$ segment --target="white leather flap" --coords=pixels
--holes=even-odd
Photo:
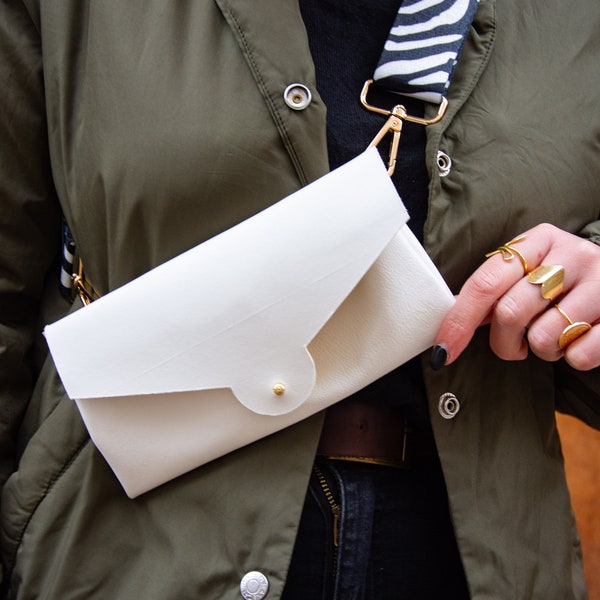
[[[78,399],[128,396],[229,388],[241,403],[256,413],[271,415],[286,414],[301,405],[314,389],[316,370],[307,346],[409,218],[375,148],[369,150],[340,168],[249,219],[164,264],[45,329],[45,333],[54,361],[69,397]],[[272,390],[280,382],[285,384],[285,392],[278,395]]]

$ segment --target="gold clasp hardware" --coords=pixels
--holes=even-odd
[[[369,148],[377,146],[382,139],[390,132],[392,132],[392,139],[390,144],[390,148],[388,164],[388,175],[392,177],[396,164],[396,159],[398,151],[403,122],[406,112],[403,106],[398,105],[393,108],[387,121],[369,145]]]
[[[99,297],[90,284],[85,279],[83,273],[83,264],[81,260],[79,260],[79,265],[78,272],[72,275],[72,279],[73,285],[77,292],[83,304],[86,306]]]
[[[443,96],[436,116],[430,119],[426,119],[408,114],[404,106],[399,104],[393,107],[391,110],[383,109],[370,105],[367,101],[367,95],[373,80],[367,80],[364,85],[360,95],[360,99],[363,106],[369,111],[384,115],[389,117],[384,125],[369,145],[369,147],[375,147],[390,132],[393,134],[390,146],[390,151],[388,165],[388,175],[391,176],[394,172],[403,122],[406,121],[427,126],[439,122],[444,116],[448,103],[447,99]]]

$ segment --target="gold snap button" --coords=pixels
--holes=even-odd
[[[286,391],[286,387],[284,383],[279,382],[273,385],[273,392],[276,396],[280,396],[284,395]]]

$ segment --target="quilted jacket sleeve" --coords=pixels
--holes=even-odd
[[[60,249],[60,212],[52,181],[48,149],[40,36],[30,14],[19,0],[1,0],[0,5],[0,126],[0,486],[15,467],[15,443],[17,431],[31,394],[36,376],[33,357],[34,341],[39,334],[37,323],[44,278]]]

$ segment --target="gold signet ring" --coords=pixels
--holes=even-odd
[[[541,286],[541,294],[543,298],[551,301],[558,297],[562,292],[565,273],[564,267],[560,265],[541,265],[528,274],[527,278],[530,283]]]
[[[569,324],[561,333],[558,341],[558,345],[561,350],[565,350],[567,346],[592,328],[590,324],[586,322],[573,322],[563,309],[557,304],[553,305],[561,314],[565,318]]]
[[[496,254],[501,254],[504,261],[512,261],[515,255],[517,256],[523,266],[524,274],[529,274],[529,266],[523,254],[511,245],[520,242],[526,238],[524,233],[501,246],[492,252],[486,254],[485,257],[488,258]]]

